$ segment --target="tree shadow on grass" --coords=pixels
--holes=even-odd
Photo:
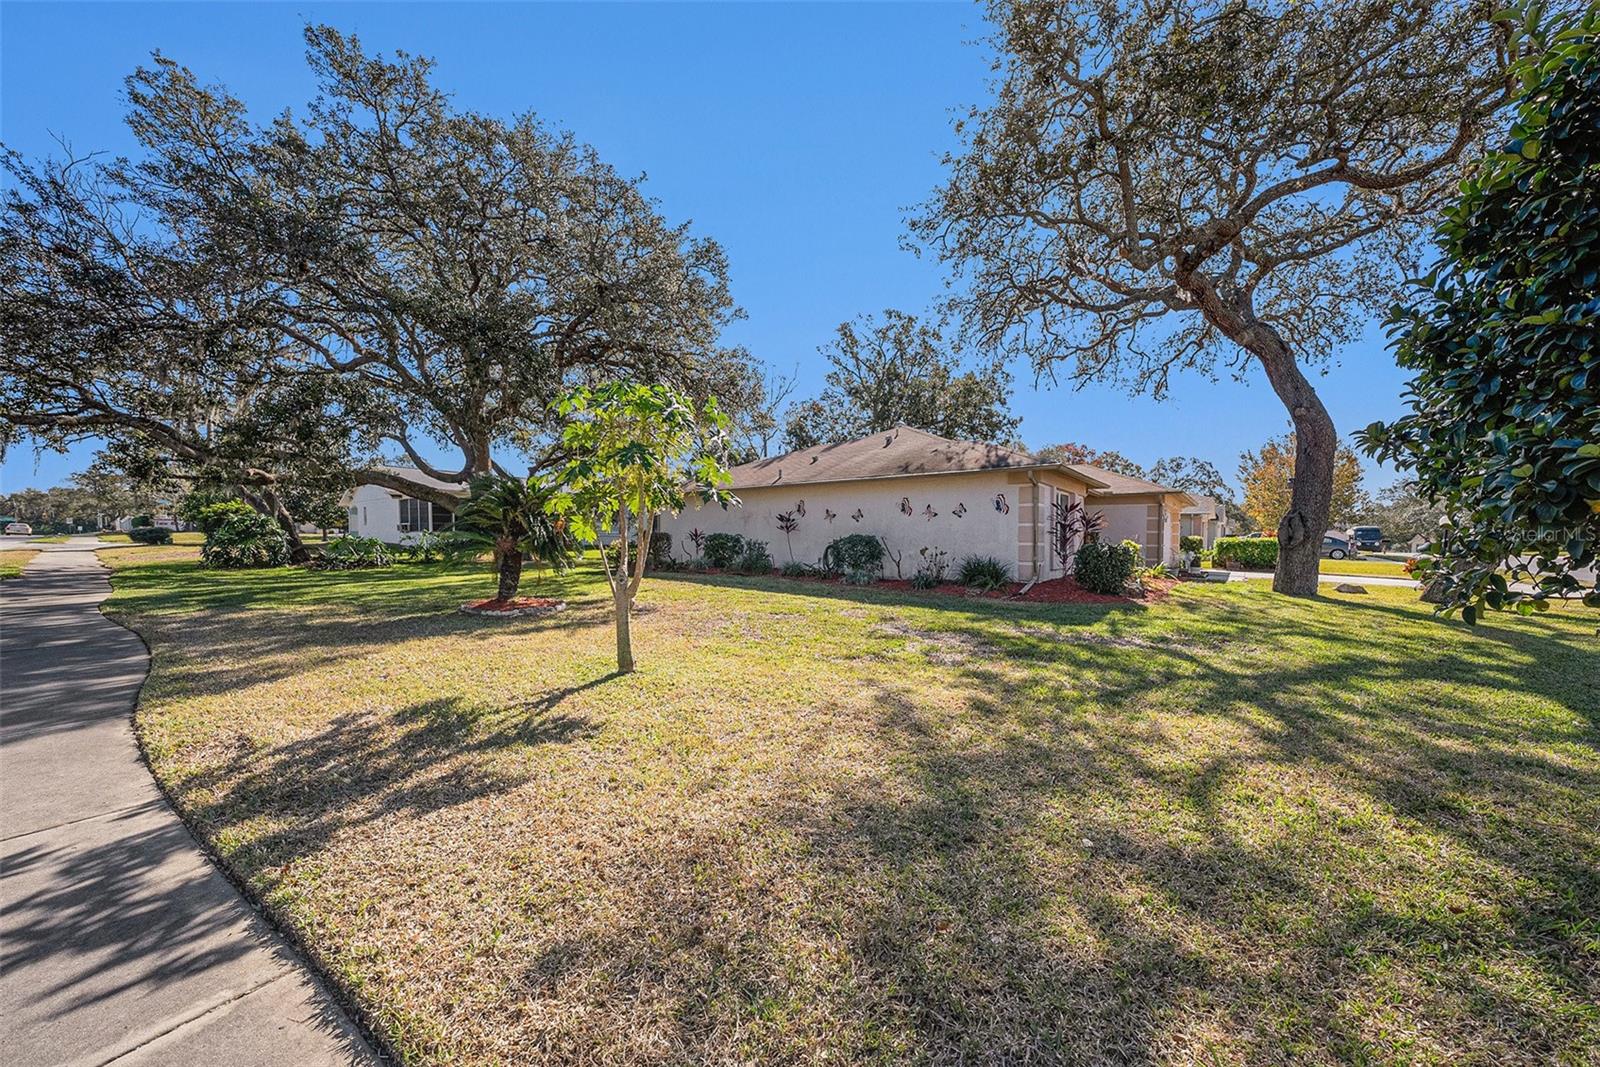
[[[361,658],[405,642],[451,638],[475,643],[605,627],[611,624],[608,605],[591,600],[554,615],[505,620],[464,615],[451,609],[385,616],[320,615],[266,610],[238,611],[214,608],[178,615],[126,615],[122,620],[150,643],[165,684],[173,696],[220,693],[262,685]]]
[[[1131,600],[1101,603],[1082,603],[1009,600],[977,596],[959,596],[942,593],[907,591],[879,586],[852,586],[837,581],[730,575],[708,575],[689,572],[652,572],[652,579],[698,586],[769,592],[873,606],[922,608],[947,612],[958,612],[975,620],[1029,618],[1069,625],[1085,625],[1120,616],[1135,618],[1149,609],[1146,604]]]
[[[1595,839],[1563,804],[1568,822],[1539,825],[1544,806],[1600,786],[1593,762],[1578,782],[1560,762],[1531,758],[1506,767],[1498,754],[1462,746],[1447,714],[1414,713],[1405,719],[1412,745],[1388,744],[1365,713],[1338,700],[1319,710],[1300,683],[1360,675],[1360,662],[1280,672],[1275,683],[1252,684],[1180,651],[1171,671],[1200,681],[1199,705],[1256,732],[1254,746],[1225,745],[1194,766],[1171,763],[1140,727],[1138,678],[1149,679],[1152,664],[1114,663],[1101,722],[1075,717],[973,739],[950,721],[935,721],[912,689],[886,685],[875,695],[880,727],[910,758],[893,783],[869,782],[790,815],[818,856],[872,904],[856,957],[899,1002],[885,1005],[934,1061],[1155,1062],[1192,1054],[1208,1033],[1247,1059],[1279,1061],[1319,1047],[1338,1059],[1404,1054],[1407,1030],[1441,1004],[1460,1015],[1433,1021],[1446,1050],[1495,1049],[1508,1062],[1549,1062],[1600,1042],[1600,1023],[1563,1022],[1600,992],[1600,951],[1588,933],[1600,902],[1600,878],[1584,861]],[[1237,775],[1276,763],[1311,766],[1328,803],[1344,790],[1364,792],[1400,816],[1402,831],[1443,838],[1464,855],[1514,872],[1522,884],[1494,904],[1398,906],[1408,883],[1424,888],[1427,871],[1393,872],[1384,837],[1329,841],[1325,826],[1297,839],[1273,812],[1252,832],[1224,788]],[[1360,1005],[1383,1002],[1385,981],[1420,982],[1430,998],[1393,1022],[1363,1025]],[[971,664],[967,711],[991,720],[1007,704],[1006,674]],[[1497,828],[1467,825],[1445,814],[1462,791],[1477,804],[1504,808],[1520,824]],[[1341,864],[1322,855],[1348,845],[1368,849],[1378,885],[1346,884]],[[1524,990],[1494,972],[1509,958],[1536,976]],[[1156,830],[1168,805],[1193,817],[1181,834]]]
[[[414,703],[389,712],[350,713],[338,716],[312,734],[259,751],[246,743],[235,754],[176,783],[179,803],[213,841],[226,831],[233,837],[255,817],[268,813],[275,828],[251,837],[228,857],[247,878],[263,868],[279,866],[314,855],[342,832],[389,817],[420,818],[439,810],[516,788],[528,780],[527,767],[514,757],[539,746],[573,743],[593,736],[599,729],[588,717],[559,712],[559,704],[574,694],[605,684],[617,675],[611,674],[545,694],[533,700],[486,709],[452,697]]]

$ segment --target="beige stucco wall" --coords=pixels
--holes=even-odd
[[[1102,540],[1113,542],[1132,539],[1141,545],[1145,563],[1150,566],[1159,561],[1175,567],[1179,562],[1179,542],[1181,526],[1181,498],[1152,495],[1146,496],[1115,498],[1088,498],[1088,510],[1103,513],[1105,520],[1101,535]]]
[[[1026,475],[1000,471],[745,489],[737,492],[743,506],[727,509],[692,506],[679,515],[662,516],[657,528],[673,536],[673,554],[681,559],[695,554],[687,535],[692,530],[735,533],[767,542],[776,563],[789,561],[791,541],[795,561],[818,563],[828,542],[850,533],[879,535],[892,553],[900,554],[900,573],[909,578],[921,563],[920,548],[944,549],[952,565],[965,554],[992,555],[1004,560],[1018,579],[1031,577],[1032,486]],[[788,542],[776,523],[777,514],[797,509],[803,500],[805,513]],[[1048,558],[1048,530],[1041,527],[1038,540]],[[1083,487],[1067,478],[1056,478],[1064,486]],[[1054,564],[1042,578],[1062,573]],[[897,573],[891,561],[885,567],[888,577]],[[903,498],[911,510],[909,516],[901,508]],[[1048,519],[1048,502],[1041,513]],[[1003,509],[995,501],[1003,496]]]

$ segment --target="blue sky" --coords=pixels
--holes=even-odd
[[[54,152],[57,134],[79,151],[129,152],[135,147],[122,121],[122,78],[157,49],[234,91],[259,119],[302,104],[314,93],[299,32],[306,21],[326,22],[360,34],[368,48],[428,54],[438,59],[438,80],[466,107],[503,115],[529,109],[591,144],[624,173],[644,174],[667,215],[723,242],[730,256],[734,294],[749,316],[727,334],[779,370],[800,369],[800,396],[819,389],[825,363],[816,351],[840,321],[888,306],[920,312],[939,297],[945,276],[938,262],[902,250],[903,218],[940,180],[939,154],[952,145],[951,111],[985,98],[988,69],[981,9],[969,3],[214,4],[6,4],[0,5],[0,140],[29,156]],[[1015,404],[1029,445],[1073,439],[1147,463],[1171,454],[1199,455],[1233,479],[1240,451],[1286,429],[1285,412],[1257,372],[1247,383],[1181,377],[1168,401],[1128,396],[1112,387],[1034,387],[1031,369],[1018,365]],[[1343,433],[1399,413],[1403,381],[1375,324],[1361,343],[1344,350],[1318,388]],[[0,469],[0,487],[51,486],[88,463],[95,449],[84,445],[66,457],[17,448]],[[1391,479],[1372,468],[1369,488]]]

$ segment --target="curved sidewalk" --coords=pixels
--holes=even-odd
[[[111,590],[91,537],[45,547],[19,578],[0,583],[0,1062],[17,1067],[56,1064],[376,1065],[381,1061],[306,967],[204,855],[158,789],[138,753],[129,718],[149,662],[142,641],[97,610]]]

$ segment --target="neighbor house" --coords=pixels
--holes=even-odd
[[[344,494],[341,501],[348,515],[348,529],[351,536],[371,537],[393,544],[411,543],[421,532],[444,530],[453,520],[453,511],[438,504],[409,496],[389,488],[370,484],[358,486]],[[467,484],[434,478],[414,468],[380,465],[376,468],[446,492],[463,500],[470,494]]]
[[[1227,536],[1229,532],[1226,510],[1222,503],[1209,496],[1190,493],[1191,504],[1180,511],[1180,536],[1197,536],[1202,539],[1204,548],[1210,549],[1218,537]]]
[[[699,554],[694,538],[724,531],[767,542],[775,561],[818,562],[830,541],[857,532],[880,537],[891,554],[885,573],[910,577],[921,563],[923,549],[944,551],[952,563],[969,554],[999,557],[1018,580],[1049,580],[1071,572],[1075,542],[1061,552],[1054,536],[1055,518],[1077,502],[1102,517],[1101,540],[1117,542],[1127,539],[1140,543],[1146,562],[1177,563],[1180,511],[1192,502],[1186,494],[1146,481],[1083,465],[1046,461],[1022,451],[982,443],[955,441],[904,426],[851,441],[814,447],[734,467],[730,486],[742,506],[695,505],[659,520],[657,530],[672,535],[672,553],[680,559]],[[779,516],[791,517],[795,527],[787,537],[779,527]]]

